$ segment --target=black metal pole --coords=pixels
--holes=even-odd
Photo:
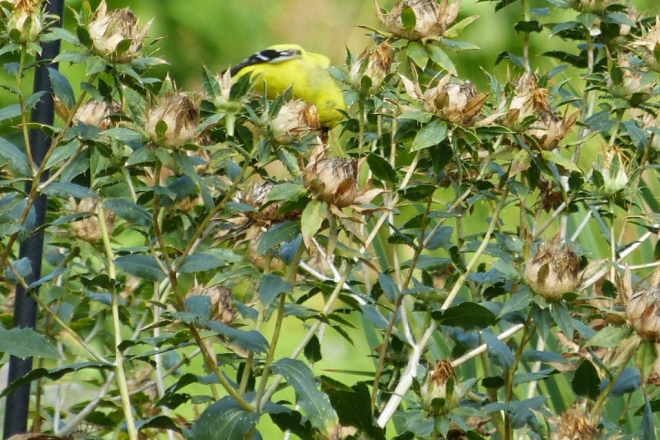
[[[57,64],[49,61],[56,57],[60,50],[60,41],[53,41],[43,45],[42,53],[36,58],[39,62],[34,79],[34,92],[47,91],[32,111],[32,121],[42,124],[52,125],[54,121],[54,105],[48,67],[57,69]],[[3,437],[7,439],[15,434],[27,431],[30,395],[30,385],[24,385],[8,395],[6,400]],[[43,229],[38,231],[21,243],[19,251],[20,258],[27,257],[31,263],[32,274],[25,280],[29,283],[38,280],[41,276],[44,238]],[[34,299],[27,295],[22,286],[18,285],[16,289],[14,316],[14,326],[35,328],[37,317],[37,305]],[[31,130],[29,138],[32,155],[36,164],[40,165],[51,144],[51,139],[39,130]],[[32,357],[24,360],[12,356],[9,363],[8,384],[32,371]],[[45,223],[47,198],[42,194],[35,202],[34,208],[37,229]],[[46,11],[60,18],[57,26],[61,25],[65,0],[49,0],[46,5]],[[29,182],[26,186],[26,193],[32,189]],[[48,177],[48,173],[44,173],[42,180]]]

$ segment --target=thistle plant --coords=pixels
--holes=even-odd
[[[346,54],[346,65],[330,69],[346,95],[346,118],[328,134],[321,131],[314,106],[285,94],[268,100],[247,75],[237,79],[199,66],[201,89],[184,91],[172,77],[153,77],[152,69],[166,62],[156,56],[150,21],[139,18],[129,9],[111,11],[103,1],[95,11],[84,1],[71,28],[57,29],[38,0],[0,2],[0,54],[12,54],[18,62],[4,64],[15,83],[6,87],[15,101],[0,111],[6,129],[0,141],[0,267],[4,297],[0,346],[7,355],[36,358],[37,369],[3,389],[4,396],[26,383],[32,385],[31,431],[66,438],[184,438],[194,440],[281,438],[322,439],[522,439],[656,438],[654,426],[660,404],[658,233],[658,194],[660,21],[617,0],[548,0],[533,10],[531,0],[492,0],[493,8],[521,7],[522,54],[502,53],[496,63],[508,64],[505,76],[486,66],[464,78],[454,60],[460,50],[478,49],[479,41],[461,41],[461,32],[479,18],[462,13],[464,1],[399,0],[388,10],[373,4],[380,25],[369,29],[374,44]],[[52,125],[29,123],[28,114],[43,95],[30,95],[24,80],[44,42],[60,39],[64,46],[56,60],[64,69],[49,71],[59,119]],[[18,284],[39,303],[37,329],[11,329],[11,301]],[[42,278],[31,283],[32,267],[17,251],[21,241],[42,230],[46,235]],[[43,161],[37,163],[31,153],[29,130],[38,130],[53,141]],[[529,36],[538,33],[573,50],[535,53]],[[65,70],[72,64],[86,69],[83,84],[72,84]],[[32,206],[44,195],[49,207],[43,224],[38,223]],[[545,72],[535,65],[541,57],[552,59],[553,68]],[[351,368],[356,357],[368,363],[367,371]]]

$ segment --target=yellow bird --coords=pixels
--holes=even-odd
[[[324,127],[331,128],[335,126],[345,117],[340,111],[347,111],[342,90],[338,86],[326,68],[330,66],[330,60],[324,55],[308,52],[298,45],[284,44],[270,47],[253,55],[230,69],[231,75],[236,78],[248,74],[257,79],[255,87],[259,92],[263,93],[263,82],[267,87],[267,97],[271,100],[291,86],[293,97],[303,100],[316,106],[318,111],[320,124]]]

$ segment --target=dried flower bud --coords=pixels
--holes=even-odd
[[[152,141],[168,148],[177,148],[193,140],[196,134],[197,127],[199,120],[199,108],[195,100],[187,94],[179,92],[177,93],[167,93],[161,98],[158,106],[149,110],[147,116],[147,133]]]
[[[576,405],[575,405],[562,414],[558,424],[556,432],[553,433],[552,440],[591,440],[596,438],[597,430],[597,425],[591,421],[588,412]]]
[[[391,70],[393,61],[392,48],[386,41],[370,49],[365,50],[355,62],[351,68],[349,74],[351,82],[356,89],[360,89],[363,84],[363,78],[369,78],[370,84],[368,92],[372,92],[378,89]]]
[[[69,202],[69,209],[74,213],[92,213],[94,214],[81,220],[77,220],[71,223],[71,228],[78,237],[89,242],[94,242],[102,239],[102,232],[98,218],[96,214],[98,202],[98,200],[93,198],[82,198],[78,204],[72,197]],[[105,221],[105,225],[109,235],[113,234],[116,215],[115,217],[115,212],[104,209],[103,212]]]
[[[455,20],[458,15],[460,4],[460,0],[449,5],[448,0],[444,0],[439,4],[434,0],[398,0],[388,16],[384,21],[386,28],[396,36],[412,40],[416,40],[428,37],[441,37]],[[415,15],[414,28],[406,21],[411,11]]]
[[[658,51],[660,43],[660,16],[657,16],[655,26],[645,35],[634,40],[630,45],[630,46],[648,66],[652,70],[656,72],[660,72],[660,52]]]
[[[40,35],[43,30],[44,25],[39,7],[40,0],[17,0],[14,5],[11,15],[7,23],[7,30],[12,41],[16,43],[26,43],[38,41]]]
[[[357,181],[358,165],[357,161],[350,159],[321,157],[313,159],[303,172],[303,178],[305,186],[315,194],[317,198],[327,203],[341,208],[351,205],[359,195],[358,180]]]
[[[296,140],[311,132],[319,129],[320,125],[317,107],[302,100],[295,99],[284,104],[275,118],[271,121],[270,126],[274,140],[280,144],[290,144]]]
[[[90,99],[78,108],[72,120],[73,123],[77,124],[82,123],[82,124],[95,126],[103,130],[110,128],[116,125],[110,118],[110,116],[121,112],[122,108],[120,102],[114,101],[110,104],[104,101],[98,101],[94,99]]]
[[[239,315],[238,310],[233,306],[234,296],[232,290],[226,287],[217,285],[209,287],[198,285],[191,290],[186,297],[201,295],[207,296],[211,301],[211,312],[210,319],[219,321],[227,325],[232,323]]]
[[[642,65],[639,59],[630,55],[626,55],[619,60],[619,64],[611,69],[607,84],[609,89],[614,97],[627,100],[632,106],[637,106],[649,100],[653,95],[654,90],[657,84],[657,75],[647,71],[646,66]]]
[[[98,55],[111,62],[126,63],[131,61],[142,47],[151,25],[151,21],[139,28],[137,18],[129,8],[113,11],[108,14],[105,0],[103,0],[95,12],[93,18],[88,27],[88,31],[93,44],[93,51]]]
[[[611,0],[568,0],[569,6],[575,10],[580,12],[589,13],[597,15],[602,15],[605,11],[607,6],[611,4]]]
[[[626,316],[631,325],[642,338],[653,341],[660,341],[660,287],[654,286],[635,294],[629,299],[626,305]]]
[[[557,147],[559,142],[570,133],[577,119],[579,111],[575,112],[566,119],[559,118],[552,109],[548,101],[550,94],[549,90],[538,87],[538,76],[528,71],[516,81],[516,95],[512,100],[504,117],[503,125],[517,131],[522,130],[536,142],[535,146],[542,150],[551,150]],[[528,126],[529,117],[533,117],[537,120]]]
[[[447,414],[458,406],[463,393],[460,386],[457,382],[457,378],[453,365],[448,361],[444,360],[437,363],[431,372],[426,383],[422,386],[422,396],[424,408],[435,415],[440,415]]]
[[[566,243],[544,242],[539,244],[537,252],[534,258],[527,264],[524,275],[533,291],[541,295],[547,299],[552,300],[560,298],[564,293],[573,291],[578,287],[579,283],[578,275],[580,262],[578,257]]]
[[[407,94],[421,102],[424,110],[435,114],[443,119],[453,123],[466,126],[470,126],[474,124],[488,97],[487,93],[478,94],[475,85],[468,81],[457,83],[451,83],[451,75],[446,75],[439,80],[437,86],[428,88],[425,92],[422,93],[420,87],[415,83],[404,77],[402,78]]]

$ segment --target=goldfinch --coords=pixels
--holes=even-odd
[[[272,99],[290,87],[294,98],[301,99],[316,106],[321,126],[331,128],[337,125],[343,118],[341,111],[347,111],[342,91],[326,69],[330,65],[330,61],[326,56],[308,52],[298,45],[289,44],[275,45],[256,53],[230,69],[232,77],[237,78],[249,74],[256,79],[255,88],[258,92],[263,93],[265,82],[267,91],[267,98]]]

